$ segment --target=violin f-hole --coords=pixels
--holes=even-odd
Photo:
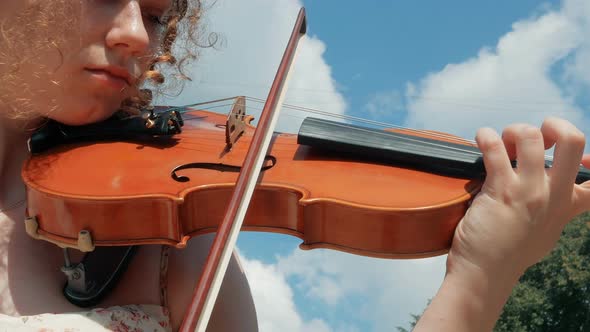
[[[240,166],[231,165],[220,163],[190,163],[175,167],[172,171],[171,174],[172,179],[178,182],[186,182],[191,181],[189,177],[177,174],[176,172],[181,170],[188,169],[203,169],[216,170],[222,172],[232,172],[239,173],[242,167]],[[260,171],[265,171],[270,169],[275,166],[277,161],[275,157],[271,155],[266,155],[263,166]]]

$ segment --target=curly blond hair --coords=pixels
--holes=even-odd
[[[134,113],[152,104],[154,92],[161,94],[168,92],[173,88],[178,88],[180,83],[191,78],[185,74],[184,68],[192,61],[197,58],[197,51],[202,48],[214,46],[217,40],[217,34],[213,33],[205,34],[200,24],[203,8],[200,0],[174,0],[172,8],[168,16],[165,20],[166,26],[159,52],[151,59],[148,70],[142,75],[143,83],[147,83],[151,87],[141,90],[138,96],[124,101],[121,110]],[[178,46],[180,31],[182,31],[181,41],[183,46],[174,48],[174,46]],[[162,70],[167,70],[165,75]]]

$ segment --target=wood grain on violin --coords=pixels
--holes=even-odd
[[[93,142],[62,145],[31,157],[24,166],[22,175],[28,190],[28,215],[35,218],[37,234],[60,245],[77,247],[80,231],[90,234],[92,245],[107,245],[166,244],[182,248],[191,237],[203,233],[214,232],[223,215],[255,128],[250,123],[229,152],[226,146],[226,115],[200,110],[187,112],[182,133],[161,139]],[[470,200],[480,188],[481,180],[450,177],[369,160],[348,153],[333,152],[297,144],[297,135],[275,133],[262,174],[244,223],[243,230],[283,233],[302,238],[302,249],[329,248],[366,256],[398,258],[423,257],[445,253],[449,247],[457,222],[462,218]]]

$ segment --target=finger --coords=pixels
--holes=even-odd
[[[506,146],[509,146],[516,151],[516,155],[517,167],[516,171],[522,181],[530,185],[536,185],[542,182],[545,176],[544,140],[541,131],[537,128],[533,126],[525,124],[518,124],[507,127],[503,133],[503,139]]]
[[[506,148],[508,156],[511,161],[515,161],[517,158],[516,147],[514,139],[509,139],[509,138],[505,132],[509,129],[507,128],[516,127],[520,125],[511,125],[504,130],[502,134],[502,139]],[[516,128],[513,129],[516,130]]]
[[[512,180],[515,175],[511,165],[510,160],[505,145],[497,133],[492,128],[482,128],[477,131],[476,140],[478,147],[482,151],[483,160],[487,175],[486,176],[485,185],[492,188],[494,192],[499,191],[508,181]]]
[[[581,162],[584,167],[590,169],[590,154],[584,154],[582,158],[582,162]]]
[[[572,187],[579,170],[585,143],[584,134],[568,121],[556,118],[549,118],[545,120],[541,129],[546,143],[551,146],[555,145],[554,157],[552,167],[549,173],[552,180],[552,186],[562,187],[560,188],[554,188],[566,195],[567,189],[571,193]]]
[[[515,133],[517,132],[527,124],[512,124],[504,129],[502,133],[502,139],[506,147],[510,160],[516,160],[517,158],[516,148],[515,141],[516,141],[514,132]]]

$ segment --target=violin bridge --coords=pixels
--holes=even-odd
[[[238,96],[235,101],[228,115],[226,122],[226,150],[229,151],[237,141],[241,135],[244,131],[246,126],[245,117],[245,96]]]

